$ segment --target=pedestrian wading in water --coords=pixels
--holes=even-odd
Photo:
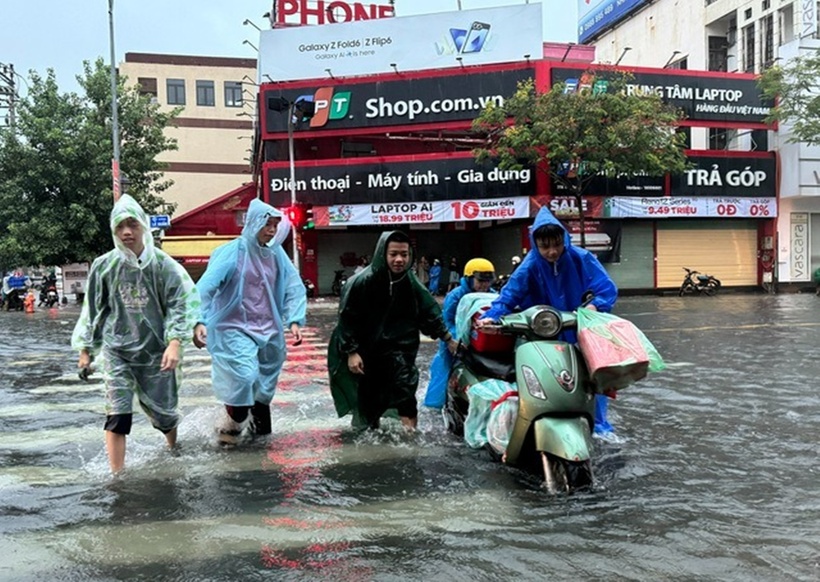
[[[338,416],[353,414],[353,426],[378,428],[382,416],[389,410],[396,410],[404,427],[415,428],[417,424],[417,408],[416,393],[419,377],[416,361],[419,345],[419,332],[431,337],[445,339],[453,351],[458,347],[444,323],[440,306],[425,287],[418,280],[410,267],[413,262],[409,236],[400,231],[382,233],[373,254],[372,263],[346,285],[340,301],[338,323],[332,334],[328,350],[328,365],[332,395]]]
[[[102,355],[100,364],[106,391],[106,408],[105,437],[110,468],[115,475],[125,467],[126,439],[132,425],[134,396],[151,421],[152,426],[164,434],[169,447],[175,446],[180,418],[178,411],[178,392],[182,378],[181,361],[184,342],[188,341],[199,315],[200,299],[192,280],[179,263],[154,245],[146,213],[132,197],[124,194],[114,206],[110,220],[115,249],[95,259],[90,269],[82,311],[72,336],[72,347],[80,352],[78,367],[87,371],[93,357]]]
[[[267,435],[272,432],[270,406],[287,353],[285,331],[289,331],[297,344],[302,341],[301,328],[305,323],[307,299],[304,284],[282,246],[290,231],[290,223],[283,213],[255,198],[250,204],[241,236],[214,251],[204,274],[197,284],[202,300],[202,318],[195,328],[194,343],[200,348],[206,346],[212,357],[212,384],[216,397],[225,407],[216,428],[218,441],[229,445],[236,444],[242,432],[250,425],[254,435]]]

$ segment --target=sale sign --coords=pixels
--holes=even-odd
[[[772,218],[777,216],[777,207],[776,200],[772,198],[721,198],[675,197],[638,198],[626,197],[613,197],[605,200],[603,217],[616,218],[750,218]]]
[[[321,207],[313,206],[314,219],[316,226],[379,225],[422,224],[448,222],[493,220],[525,218],[529,218],[529,197],[511,197],[509,198],[390,203],[356,204],[344,204]]]

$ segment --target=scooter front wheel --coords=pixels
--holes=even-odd
[[[593,482],[591,460],[579,461],[571,461],[541,452],[542,464],[546,486],[552,492],[556,492],[560,489],[572,494],[576,491],[590,488]]]

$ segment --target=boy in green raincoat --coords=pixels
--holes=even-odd
[[[338,323],[331,337],[328,352],[331,391],[338,415],[354,414],[354,424],[360,419],[368,428],[378,428],[381,416],[390,409],[396,409],[403,425],[411,429],[417,426],[417,405],[416,396],[419,374],[415,364],[420,342],[419,332],[432,338],[447,341],[453,353],[458,346],[444,323],[440,306],[411,270],[413,260],[409,237],[401,231],[381,233],[371,264],[346,282],[340,303]]]
[[[178,262],[154,245],[146,213],[132,197],[124,194],[112,208],[110,222],[115,248],[95,260],[90,268],[82,312],[72,335],[72,347],[80,352],[78,367],[88,369],[93,356],[102,354],[101,365],[106,392],[106,446],[111,470],[115,474],[123,470],[126,451],[126,437],[131,430],[134,395],[149,418],[153,427],[163,433],[169,447],[175,446],[180,417],[177,409],[181,370],[182,344],[190,337],[199,316],[200,298],[191,278]]]

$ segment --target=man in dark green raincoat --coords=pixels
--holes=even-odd
[[[443,320],[440,306],[411,270],[412,256],[409,237],[401,231],[383,232],[376,247],[371,264],[346,282],[340,303],[338,323],[332,335],[328,352],[331,391],[339,417],[353,412],[355,425],[359,421],[369,428],[378,428],[381,416],[390,409],[396,409],[404,427],[415,428],[417,421],[417,403],[415,395],[420,375],[415,364],[420,341],[419,332],[435,339],[440,338],[448,342],[453,353],[457,347]]]

